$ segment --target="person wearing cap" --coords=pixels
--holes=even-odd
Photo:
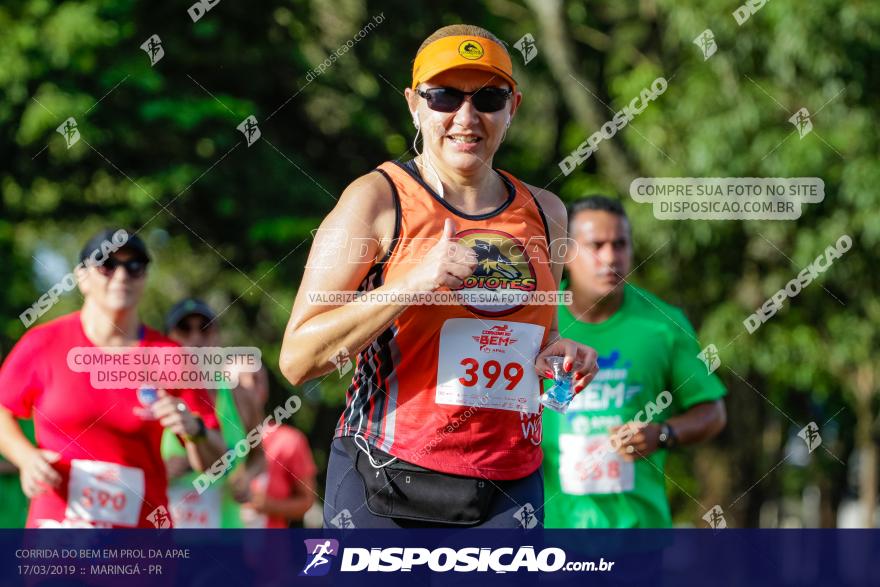
[[[531,528],[542,523],[540,381],[550,371],[549,356],[563,356],[565,370],[573,375],[575,392],[584,388],[596,373],[596,352],[581,343],[559,337],[554,304],[531,302],[559,289],[563,253],[550,243],[565,237],[567,216],[560,198],[493,167],[493,161],[522,100],[505,45],[489,31],[472,25],[451,25],[430,34],[417,53],[405,99],[423,149],[411,162],[386,162],[349,185],[317,233],[285,334],[279,361],[283,373],[294,385],[355,365],[344,408],[335,430],[328,466],[324,512],[324,526],[392,528],[423,525]],[[364,293],[351,301],[337,294]]]
[[[243,528],[239,504],[234,497],[229,481],[239,465],[237,459],[220,483],[213,484],[200,493],[194,487],[193,482],[199,474],[193,471],[185,450],[171,431],[165,430],[162,441],[162,454],[168,472],[170,512],[176,528]],[[216,313],[206,302],[194,298],[186,298],[176,303],[169,311],[165,319],[165,330],[168,337],[185,347],[211,347],[220,346],[220,331]],[[212,393],[226,450],[234,448],[237,443],[246,437],[247,431],[243,422],[253,408],[249,396],[256,394],[266,376],[262,369],[257,373],[245,372],[239,373],[239,383],[235,390],[222,386]]]
[[[205,390],[132,388],[107,389],[94,387],[89,373],[70,368],[68,354],[73,348],[100,356],[124,346],[132,349],[176,347],[176,343],[140,322],[137,308],[143,294],[150,257],[140,237],[120,229],[100,231],[82,249],[75,276],[84,301],[81,309],[28,330],[15,345],[0,368],[0,452],[19,469],[23,492],[31,499],[26,527],[168,527],[165,467],[159,450],[163,429],[180,436],[192,468],[200,470],[221,456],[223,446],[211,399]],[[22,433],[15,418],[33,418],[37,441],[34,447]]]
[[[571,203],[569,209],[573,254],[567,265],[569,278],[561,286],[573,293],[573,304],[557,309],[562,331],[576,339],[589,341],[597,349],[602,370],[585,391],[572,401],[566,414],[544,412],[545,490],[547,494],[546,528],[671,528],[672,517],[666,491],[666,458],[676,450],[712,439],[726,426],[725,387],[720,378],[703,363],[696,333],[682,310],[627,281],[633,271],[633,228],[620,199],[590,194]]]
[[[238,385],[232,390],[222,387],[216,391],[215,404],[226,446],[231,449],[246,436],[248,430],[261,430],[261,443],[251,448],[246,458],[236,458],[220,483],[210,486],[200,494],[194,490],[193,480],[199,475],[193,472],[175,437],[167,431],[163,439],[163,454],[170,477],[169,496],[171,514],[177,528],[286,528],[292,525],[301,525],[304,514],[313,505],[316,468],[306,435],[286,422],[273,422],[265,427],[261,425],[267,416],[266,405],[269,395],[269,376],[263,365],[257,372],[242,371],[238,375]],[[169,337],[186,347],[211,347],[220,345],[220,331],[216,314],[208,304],[199,299],[187,298],[173,305],[166,318],[166,331]]]

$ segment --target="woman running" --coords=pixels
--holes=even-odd
[[[71,369],[71,351],[104,357],[107,348],[131,347],[140,349],[174,347],[178,345],[140,322],[137,309],[144,291],[150,257],[141,238],[121,230],[98,232],[81,251],[76,279],[84,299],[82,309],[30,329],[16,344],[0,368],[0,452],[19,469],[23,492],[31,499],[27,524],[28,528],[69,527],[117,527],[170,528],[166,470],[159,451],[163,429],[178,435],[192,469],[201,470],[219,458],[224,447],[212,400],[205,390],[134,388],[107,389],[95,387],[88,373]],[[15,419],[33,419],[37,442],[35,447],[23,434]],[[103,258],[108,244],[125,242],[119,249]]]
[[[404,91],[417,136],[423,135],[423,151],[408,163],[386,162],[350,184],[319,229],[284,338],[280,362],[284,374],[294,385],[345,367],[350,354],[358,356],[344,411],[336,428],[328,466],[324,526],[393,528],[417,525],[454,525],[531,528],[542,522],[543,493],[539,378],[549,372],[548,356],[563,356],[576,392],[582,390],[597,372],[595,351],[558,335],[554,305],[530,303],[529,296],[557,292],[563,260],[549,243],[566,237],[567,215],[560,198],[492,167],[492,162],[521,101],[507,51],[501,41],[484,29],[466,24],[441,28],[424,41],[414,61],[412,86]],[[342,304],[320,299],[323,294],[357,292],[363,296]]]

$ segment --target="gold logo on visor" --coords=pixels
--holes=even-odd
[[[473,40],[466,40],[461,43],[458,48],[459,55],[466,59],[473,60],[481,58],[484,54],[484,50],[478,42]]]

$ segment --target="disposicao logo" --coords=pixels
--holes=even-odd
[[[305,539],[304,541],[307,554],[307,561],[299,576],[322,576],[327,574],[331,567],[331,560],[339,554],[339,545],[337,540],[333,539]]]

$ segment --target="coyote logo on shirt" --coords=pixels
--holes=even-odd
[[[477,255],[477,267],[472,275],[477,276],[492,276],[496,274],[508,279],[516,279],[522,276],[521,272],[517,268],[513,261],[503,255],[496,245],[484,240],[476,240],[472,248]]]
[[[537,280],[533,265],[526,248],[511,234],[499,230],[481,229],[472,229],[459,232],[456,236],[460,245],[469,247],[476,253],[477,266],[471,275],[465,278],[460,288],[454,290],[462,297],[462,305],[476,313],[487,316],[501,316],[509,314],[523,307],[529,302],[531,294],[537,290]]]

